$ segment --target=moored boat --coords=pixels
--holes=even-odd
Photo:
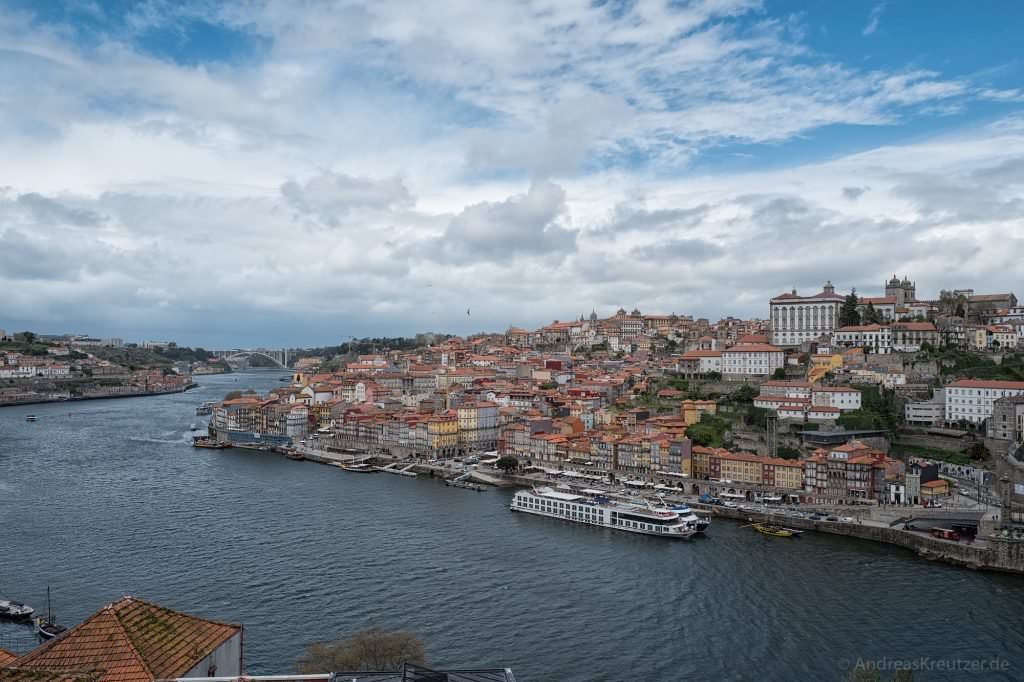
[[[698,516],[688,505],[682,504],[677,504],[669,508],[678,514],[683,521],[695,529],[696,533],[702,534],[707,530],[710,525],[710,518]]]
[[[21,602],[0,598],[0,618],[19,621],[25,621],[29,620],[34,612],[33,608]]]
[[[30,415],[26,415],[25,420],[33,422],[37,420],[37,416],[33,414],[28,414]]]
[[[780,526],[771,524],[759,523],[755,523],[751,526],[760,533],[774,537],[794,537],[794,532],[790,529]]]
[[[47,590],[47,613],[45,618],[39,616],[35,620],[35,629],[39,636],[44,639],[51,639],[66,631],[67,627],[57,624],[56,617],[52,609],[50,597],[50,589],[48,585]]]
[[[372,465],[364,463],[359,463],[357,464],[341,464],[339,465],[343,470],[356,473],[376,473],[376,469]]]
[[[224,443],[213,440],[205,436],[193,437],[192,446],[197,448],[218,449],[231,448],[231,443]]]
[[[558,491],[548,487],[527,491],[521,490],[516,493],[510,506],[511,510],[635,533],[677,539],[688,539],[697,532],[680,518],[679,514],[666,507],[615,502],[604,496],[590,496]]]
[[[305,460],[304,455],[300,452],[296,450],[290,450],[285,454],[285,458],[296,461],[301,461]]]

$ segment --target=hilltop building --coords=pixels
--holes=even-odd
[[[782,347],[796,347],[805,342],[813,341],[824,335],[830,335],[837,327],[841,307],[844,300],[843,296],[836,294],[833,284],[828,280],[821,292],[808,296],[800,296],[795,289],[788,293],[780,294],[770,300],[771,345]]]

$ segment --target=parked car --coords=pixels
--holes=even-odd
[[[721,505],[727,508],[738,508],[738,507],[737,503],[729,501],[725,501]]]
[[[825,518],[826,521],[834,522],[838,522],[839,518],[833,515],[830,515]]]
[[[843,523],[851,523],[849,524],[855,523],[855,519],[852,517],[848,516],[844,516],[839,518],[839,521]]]

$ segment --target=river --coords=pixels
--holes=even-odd
[[[972,674],[924,671],[914,679],[1024,679],[1024,579],[930,563],[898,548],[828,535],[807,534],[797,541],[767,538],[728,520],[715,520],[706,539],[677,543],[508,512],[509,491],[476,492],[447,488],[432,479],[346,473],[335,468],[247,450],[196,450],[189,446],[189,426],[209,418],[193,416],[196,405],[237,389],[278,387],[279,372],[197,377],[201,387],[186,394],[0,408],[0,593],[44,609],[47,584],[61,621],[70,626],[121,595],[132,594],[172,608],[245,625],[245,654],[248,673],[289,673],[305,644],[340,637],[370,625],[414,631],[425,643],[431,664],[456,667],[510,666],[520,682],[589,682],[599,680],[842,680],[857,661],[953,662],[1002,660],[1003,670]],[[22,652],[34,644],[29,627],[2,623],[0,646]]]

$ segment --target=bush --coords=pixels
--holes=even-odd
[[[357,633],[347,640],[311,644],[297,661],[298,673],[314,673],[346,671],[399,671],[403,663],[426,664],[424,643],[412,634],[404,631],[387,632],[377,628],[370,628]]]

